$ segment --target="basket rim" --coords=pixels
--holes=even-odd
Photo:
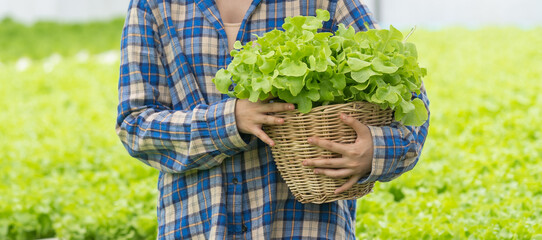
[[[389,111],[393,110],[388,107],[389,108],[383,109],[378,105],[378,104],[365,101],[351,101],[353,102],[340,103],[336,103],[314,107],[308,112],[306,113],[301,113],[297,108],[293,110],[285,111],[288,112],[293,112],[298,114],[299,115],[306,115],[316,113],[326,112],[333,111],[339,108],[341,108],[345,106],[356,105],[369,105],[373,106],[379,110],[384,111]]]

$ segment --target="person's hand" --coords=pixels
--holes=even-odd
[[[303,161],[303,166],[309,166],[314,167],[314,174],[322,174],[334,178],[349,178],[349,180],[342,186],[335,190],[336,195],[351,188],[360,179],[371,172],[372,167],[373,147],[373,143],[372,136],[368,127],[352,117],[342,114],[339,116],[343,122],[353,128],[357,134],[357,138],[353,144],[342,144],[314,137],[308,139],[309,143],[323,148],[333,152],[343,155],[338,158],[322,159],[308,159]]]
[[[238,130],[241,133],[253,134],[264,142],[271,146],[275,145],[274,141],[262,130],[262,125],[278,125],[284,123],[284,119],[268,115],[267,113],[279,112],[292,110],[296,109],[294,105],[289,103],[281,103],[251,102],[246,99],[238,99],[236,102],[235,114]]]

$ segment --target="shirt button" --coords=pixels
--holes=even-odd
[[[238,179],[237,178],[233,178],[232,181],[233,184],[238,184]]]
[[[229,91],[233,91],[234,90],[234,86],[232,85],[230,85],[228,89]]]
[[[242,230],[243,232],[247,232],[248,229],[246,225],[244,223],[242,226]]]

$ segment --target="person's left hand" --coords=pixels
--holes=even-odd
[[[303,161],[303,165],[314,167],[314,174],[322,174],[334,178],[345,178],[349,177],[349,181],[334,191],[336,195],[351,188],[360,179],[371,172],[372,167],[373,147],[373,143],[372,136],[368,127],[354,118],[340,113],[340,119],[346,124],[352,127],[357,132],[357,138],[353,144],[342,144],[314,137],[308,139],[309,143],[342,155],[340,158],[318,159],[308,159]]]

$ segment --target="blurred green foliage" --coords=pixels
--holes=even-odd
[[[115,133],[119,56],[117,47],[122,26],[115,21],[105,24],[66,25],[52,24],[51,33],[46,35],[46,24],[38,24],[14,36],[26,34],[41,38],[35,41],[48,44],[35,46],[30,43],[29,52],[21,48],[18,56],[31,56],[31,59],[7,61],[0,64],[0,110],[0,166],[0,239],[32,239],[56,236],[65,239],[156,239],[156,185],[158,172],[130,157],[120,143]],[[114,49],[102,54],[77,55],[78,46],[91,53]],[[18,41],[24,38],[2,35],[2,42]],[[1,59],[16,59],[11,52],[0,51]],[[106,40],[98,40],[89,33],[99,34],[100,29],[110,29],[99,35]],[[61,34],[74,43],[58,41]],[[1,25],[0,32],[6,31]]]
[[[92,22],[81,24],[70,24],[51,22],[40,22],[30,25],[21,24],[10,19],[0,20],[0,62],[12,61],[24,57],[35,59],[40,59],[45,58],[54,53],[58,53],[67,56],[73,55],[83,50],[92,53],[99,53],[108,50],[120,48],[121,31],[124,23],[124,19],[115,19],[110,21]]]
[[[542,239],[542,136],[539,125],[542,119],[542,47],[542,29],[486,28],[477,30],[455,29],[416,32],[411,39],[418,46],[421,65],[429,69],[425,83],[431,102],[431,122],[430,131],[422,157],[414,170],[389,183],[378,183],[373,193],[359,200],[357,220],[357,234],[360,239]],[[114,126],[116,114],[118,71],[118,50],[122,21],[116,20],[111,22],[76,25],[41,23],[28,27],[5,20],[0,29],[0,166],[0,239],[31,239],[51,237],[66,239],[156,239],[156,190],[157,172],[129,156],[115,134]],[[80,51],[89,52],[88,57],[81,56]]]
[[[429,70],[425,83],[431,103],[431,124],[425,148],[416,168],[398,179],[389,183],[379,183],[373,194],[359,200],[357,230],[359,239],[542,239],[542,133],[539,125],[542,119],[542,49],[535,46],[542,46],[542,29],[523,30],[512,28],[487,28],[475,30],[454,28],[431,32],[419,31],[410,39],[418,45],[421,64]]]

